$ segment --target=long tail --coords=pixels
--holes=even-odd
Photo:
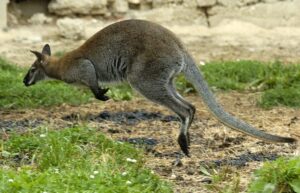
[[[204,79],[202,74],[194,63],[192,59],[189,59],[186,66],[184,73],[187,79],[194,85],[196,90],[201,96],[204,102],[215,117],[221,122],[227,126],[231,128],[257,138],[272,142],[276,142],[291,143],[296,142],[296,139],[287,137],[283,137],[270,134],[260,131],[247,123],[231,115],[224,110],[217,102],[214,96],[207,83]]]

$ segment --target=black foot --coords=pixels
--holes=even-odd
[[[188,148],[190,145],[190,135],[188,131],[187,133],[187,138]]]
[[[188,141],[189,141],[187,136],[182,133],[181,132],[178,138],[178,142],[183,153],[188,157],[190,157],[189,154],[189,146]]]
[[[109,97],[105,95],[104,94],[110,89],[106,88],[106,89],[99,88],[97,95],[94,96],[99,100],[104,101],[110,100],[109,99]]]

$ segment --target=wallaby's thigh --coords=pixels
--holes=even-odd
[[[190,120],[192,119],[191,114],[191,110],[189,106],[185,104],[175,95],[176,91],[173,87],[170,87],[170,82],[173,78],[171,73],[169,74],[165,71],[158,71],[157,74],[153,74],[153,76],[145,76],[144,73],[148,73],[143,71],[138,74],[133,75],[128,77],[128,81],[131,85],[134,88],[140,93],[148,99],[154,102],[162,105],[168,108],[174,112],[178,115],[181,121],[181,125],[179,137],[178,142],[183,152],[187,155],[189,154],[188,148],[189,150],[188,128],[190,125]]]

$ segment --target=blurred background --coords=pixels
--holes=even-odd
[[[63,0],[0,0],[0,27],[4,30],[0,31],[0,44],[5,46],[0,47],[0,55],[20,65],[26,65],[33,59],[28,53],[29,49],[40,49],[45,42],[50,43],[54,52],[64,52],[76,47],[93,34],[109,24],[119,20],[135,18],[149,20],[162,24],[177,34],[188,47],[198,62],[205,61],[247,59],[269,61],[279,60],[285,62],[296,62],[300,47],[298,46],[300,38],[300,0],[83,0],[79,1]]]

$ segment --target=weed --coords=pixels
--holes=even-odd
[[[237,193],[241,192],[240,179],[238,172],[234,169],[228,166],[226,167],[222,167],[218,172],[214,169],[208,169],[204,167],[200,167],[200,172],[205,175],[209,177],[211,179],[211,183],[206,185],[205,187],[212,192],[217,193]]]
[[[144,168],[141,153],[130,145],[123,143],[115,142],[106,138],[101,134],[93,129],[82,127],[77,127],[73,128],[68,128],[58,131],[50,131],[44,128],[26,132],[22,134],[10,133],[10,138],[6,141],[1,141],[0,158],[0,192],[6,193],[15,192],[55,192],[59,193],[70,192],[150,192],[172,192],[170,185],[160,179],[150,171]],[[128,161],[129,159],[134,161]]]
[[[281,193],[300,193],[300,157],[296,157],[291,159],[285,158],[280,158],[273,162],[266,162],[263,167],[255,172],[255,176],[253,180],[250,184],[248,192],[251,193],[274,193],[272,192]]]

